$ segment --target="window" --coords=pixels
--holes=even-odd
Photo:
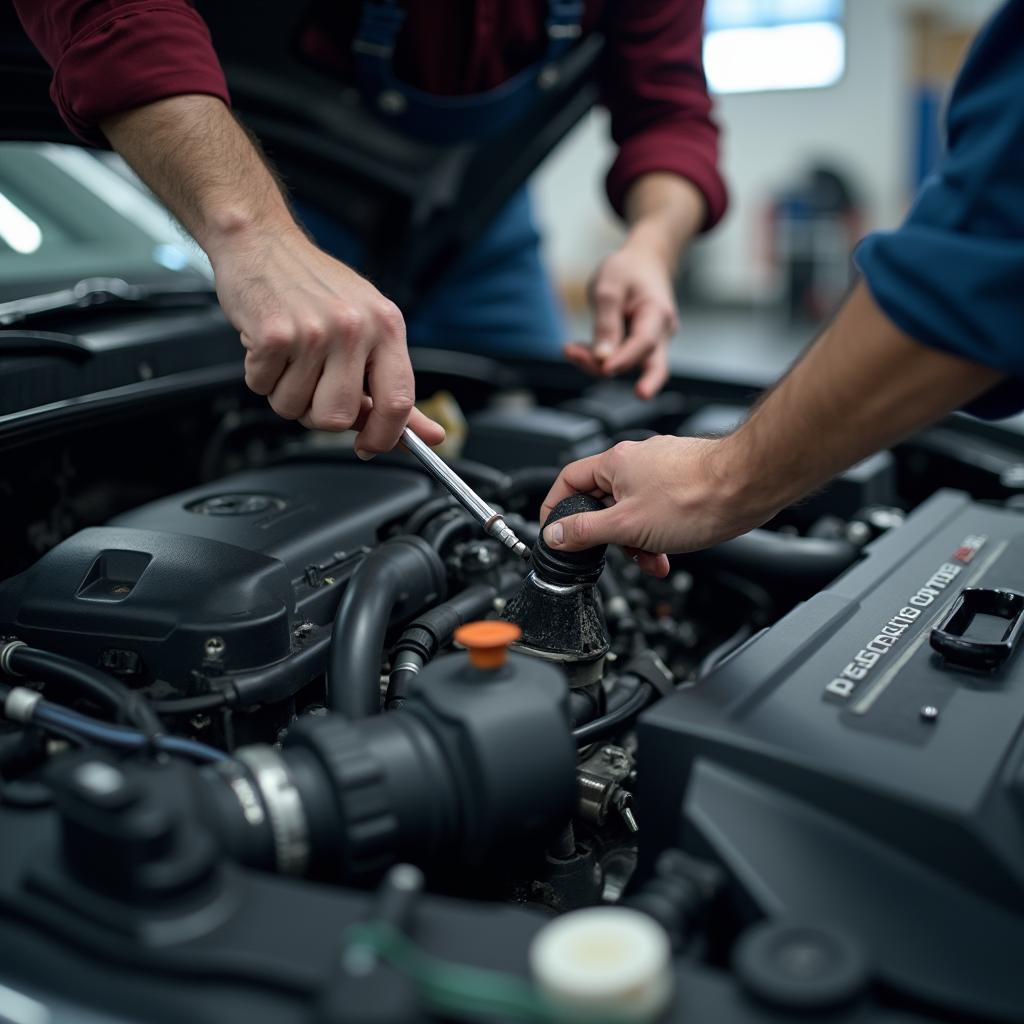
[[[63,288],[85,277],[121,277],[133,283],[158,282],[183,274],[208,274],[208,263],[175,226],[166,210],[121,171],[115,158],[101,159],[77,147],[25,142],[0,142],[0,303],[32,294]]]
[[[710,88],[719,93],[818,88],[834,84],[842,76],[845,64],[845,35],[842,22],[843,0],[708,0],[706,10],[706,33],[704,45],[704,65]]]

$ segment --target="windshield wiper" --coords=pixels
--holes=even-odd
[[[0,325],[5,326],[53,313],[99,306],[116,306],[142,304],[169,306],[204,304],[216,299],[216,294],[212,284],[197,284],[193,282],[183,282],[177,286],[162,284],[131,284],[120,278],[94,277],[80,280],[70,288],[0,303]]]

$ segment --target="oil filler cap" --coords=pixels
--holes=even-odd
[[[639,1024],[656,1020],[669,1004],[673,990],[669,939],[663,928],[646,914],[622,906],[587,908],[566,913],[541,929],[530,946],[529,958],[534,980],[553,1009],[564,1013]]]

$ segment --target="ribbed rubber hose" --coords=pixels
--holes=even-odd
[[[389,681],[386,705],[390,711],[401,707],[418,672],[436,653],[439,648],[450,641],[455,630],[467,622],[484,616],[492,609],[497,593],[495,588],[487,584],[476,584],[464,590],[450,599],[430,609],[407,627],[395,647],[395,661],[399,663],[398,652],[405,652],[408,657],[403,664],[396,664]]]
[[[328,660],[328,704],[331,709],[353,719],[374,715],[380,710],[380,669],[387,631],[395,609],[401,605],[404,614],[411,615],[445,597],[445,568],[439,556],[421,537],[404,535],[388,540],[370,552],[348,582],[335,617]]]

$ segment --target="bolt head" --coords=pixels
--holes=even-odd
[[[214,658],[218,658],[222,656],[226,646],[224,640],[218,636],[207,638],[204,645],[204,650],[207,657]]]
[[[868,542],[871,538],[872,533],[871,528],[868,524],[860,521],[855,520],[848,523],[846,529],[846,539],[851,543],[857,545],[862,545]]]
[[[921,707],[919,714],[920,714],[921,719],[927,722],[933,722],[937,720],[939,716],[939,709],[933,705],[926,705]]]

